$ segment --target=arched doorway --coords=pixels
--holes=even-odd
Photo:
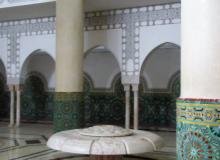
[[[9,93],[7,89],[6,78],[6,72],[4,64],[1,59],[0,62],[0,120],[4,121],[9,119],[9,113],[10,107],[9,109],[10,98]]]
[[[21,96],[21,119],[22,121],[33,122],[51,122],[53,118],[53,97],[55,85],[55,62],[53,58],[47,53],[43,51],[39,50],[37,50],[28,56],[25,61],[22,67],[21,76],[21,81],[22,81],[24,85],[23,90]]]
[[[120,67],[118,61],[112,52],[103,46],[97,46],[89,50],[85,53],[84,66],[84,72],[92,79],[95,91],[96,90],[110,90],[112,86],[112,82],[117,74],[120,73]]]
[[[102,46],[98,46],[89,50],[85,55],[84,68],[84,72],[86,73],[85,84],[92,84],[92,86],[84,88],[90,88],[89,91],[87,90],[86,102],[85,106],[86,110],[85,112],[86,122],[87,126],[90,126],[100,124],[107,124],[124,125],[124,95],[123,87],[121,83],[120,72],[120,67],[117,60],[114,56],[111,51]]]
[[[23,120],[33,121],[37,121],[44,120],[46,115],[45,116],[46,108],[46,103],[45,88],[44,83],[39,73],[37,74],[30,73],[30,75],[28,75],[25,81],[23,90],[22,107],[22,111],[21,116]]]
[[[164,43],[155,48],[151,52],[146,58],[142,66],[141,75],[148,87],[140,94],[140,125],[143,128],[149,128],[158,130],[169,129],[174,130],[176,123],[176,99],[179,95],[179,89],[178,85],[180,84],[180,72],[179,74],[180,68],[180,47],[172,43]]]

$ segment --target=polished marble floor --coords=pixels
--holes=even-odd
[[[53,133],[52,129],[52,125],[28,124],[24,124],[19,128],[9,128],[7,123],[0,123],[0,160],[83,160],[88,158],[83,156],[64,153],[58,152],[50,149],[46,147],[46,143],[49,136]],[[126,158],[132,160],[140,159],[151,160],[175,160],[176,158],[175,148],[176,144],[175,137],[175,132],[155,132],[164,138],[166,146],[159,151],[151,153],[147,153],[142,155],[136,155]]]

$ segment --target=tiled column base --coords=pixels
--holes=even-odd
[[[220,100],[196,99],[178,99],[177,102],[177,148],[178,160],[220,160]]]
[[[54,130],[55,132],[62,131],[66,130],[79,128],[83,127],[84,123],[84,116],[83,97],[83,93],[75,93],[77,92],[71,93],[64,93],[58,92],[60,93],[56,93],[55,98],[54,118]]]
[[[123,160],[123,156],[104,156],[98,155],[100,156],[90,156],[90,160]]]

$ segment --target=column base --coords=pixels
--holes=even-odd
[[[106,156],[102,155],[104,156],[100,155],[96,155],[98,156],[90,156],[90,158],[88,159],[93,160],[123,160],[123,156]]]
[[[178,99],[177,102],[177,150],[178,160],[188,160],[192,159],[199,160],[209,160],[220,159],[220,100],[194,99]]]
[[[55,104],[54,113],[54,122],[53,120],[54,126],[54,131],[57,132],[66,130],[75,129],[83,127],[84,123],[84,114],[83,97],[83,93],[74,92],[72,93],[61,92],[57,92],[55,96],[55,101],[54,99]]]

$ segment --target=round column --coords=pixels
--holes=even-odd
[[[14,92],[15,88],[14,90],[14,85],[9,85],[9,88],[8,86],[10,93],[10,125],[8,126],[13,127],[14,125],[14,117],[15,119],[14,112],[15,112],[14,105],[14,101],[15,95],[14,97]]]
[[[133,92],[134,96],[134,122],[133,120],[134,125],[133,123],[134,127],[132,127],[136,130],[138,130],[139,126],[139,108],[138,101],[139,103],[138,98],[138,96],[139,84],[133,84],[132,87]]]
[[[219,52],[220,50],[220,39],[219,35],[220,31],[220,0],[182,0],[182,39],[181,80],[181,98],[177,100],[177,146],[178,158],[179,160],[200,159],[220,159],[220,123],[219,119],[220,115],[220,62],[219,64],[220,56]]]
[[[56,35],[57,33],[56,42],[56,46],[57,51],[56,58],[56,91],[55,102],[54,121],[55,131],[60,131],[68,129],[78,128],[82,125],[83,111],[82,99],[83,97],[82,90],[83,92],[83,36],[84,32],[83,28],[84,16],[83,4],[84,0],[60,0],[56,2]]]
[[[19,127],[20,126],[21,116],[21,86],[19,85],[15,85],[16,95],[16,126]]]
[[[125,127],[126,129],[130,129],[130,84],[126,84],[124,85],[125,97],[125,106],[126,104],[125,108],[126,106],[125,121]]]

